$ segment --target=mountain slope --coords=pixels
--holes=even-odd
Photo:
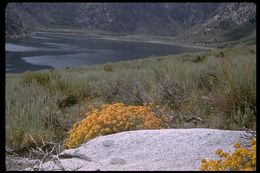
[[[115,32],[128,32],[152,34],[165,35],[176,35],[185,29],[205,20],[206,12],[207,14],[209,10],[213,10],[217,7],[213,4],[205,4],[183,3],[92,3],[88,4],[83,4],[80,8],[79,13],[77,18],[77,22],[82,28],[95,29],[101,29],[110,31]]]
[[[51,28],[56,26],[67,27],[71,27],[75,26],[74,24],[74,20],[78,6],[78,4],[70,3],[8,3],[6,7],[5,14],[6,36],[9,37],[19,37],[30,33],[33,29],[50,27]]]
[[[195,40],[198,42],[202,41],[211,42],[221,42],[235,40],[246,37],[251,34],[251,35],[255,35],[256,29],[256,17],[255,19],[256,6],[252,3],[221,3],[215,11],[211,13],[207,19],[200,25],[196,25],[186,30],[184,34],[180,34],[178,38],[184,40]]]
[[[8,3],[6,10],[6,33],[11,36],[16,34],[18,35],[36,28],[78,28],[92,30],[99,30],[129,34],[163,35],[176,36],[185,40],[186,37],[196,37],[208,40],[208,36],[214,35],[218,36],[218,33],[232,31],[238,28],[246,28],[247,25],[252,28],[251,24],[255,24],[256,6],[252,3],[59,3]],[[214,42],[214,37],[212,37]]]

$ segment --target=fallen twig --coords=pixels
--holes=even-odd
[[[31,169],[40,171],[44,170],[43,165],[46,161],[51,161],[54,163],[54,167],[56,165],[63,171],[65,171],[64,167],[63,167],[59,158],[60,157],[58,157],[61,152],[61,143],[56,143],[45,141],[42,138],[42,141],[41,141],[43,145],[39,146],[32,136],[29,133],[29,136],[34,143],[36,147],[35,148],[31,147],[26,149],[28,149],[30,154],[29,155],[30,158],[36,158],[40,160],[37,164],[35,167],[35,165],[31,166]]]

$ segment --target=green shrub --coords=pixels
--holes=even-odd
[[[220,52],[220,57],[224,58],[225,56],[224,52],[220,51],[219,54]]]
[[[23,131],[23,129],[13,129],[11,130],[7,129],[6,135],[9,137],[6,137],[6,145],[7,145],[13,149],[15,151],[19,153],[19,152],[23,151],[27,148],[32,147],[36,147],[36,145],[41,146],[43,145],[43,141],[55,141],[55,137],[53,136],[52,132],[48,131],[49,130],[43,131],[31,130],[27,132]],[[36,144],[34,143],[36,142]]]
[[[156,91],[158,92],[159,96],[159,100],[160,104],[165,104],[172,108],[173,109],[179,109],[182,103],[186,96],[184,89],[177,83],[172,80],[172,79],[165,77],[164,80],[161,81],[156,84]]]
[[[25,72],[22,77],[21,82],[22,85],[29,85],[34,81],[35,81],[41,85],[45,87],[49,86],[49,85],[51,81],[51,80],[55,80],[60,78],[60,77],[59,73],[45,72]]]
[[[18,81],[17,82],[12,84],[14,85],[9,85],[10,88],[7,87],[6,92],[6,108],[5,112],[6,116],[6,139],[11,146],[9,147],[13,148],[22,149],[23,146],[16,146],[15,142],[20,145],[20,144],[23,139],[24,134],[29,133],[33,131],[36,133],[40,133],[44,132],[49,133],[50,136],[55,136],[55,132],[57,121],[56,114],[58,110],[56,103],[59,97],[61,97],[61,93],[57,93],[52,96],[49,95],[45,88],[37,83],[39,82],[34,81],[28,86],[18,86],[15,91],[13,88],[17,85]]]
[[[141,82],[133,81],[130,79],[127,80],[123,79],[117,79],[114,81],[110,81],[103,85],[102,90],[102,96],[108,103],[117,102],[121,102],[125,104],[140,105],[141,105],[145,102],[148,102],[149,98],[146,96],[146,92],[143,85]]]
[[[230,121],[232,127],[239,128],[243,123],[243,127],[248,127],[252,125],[255,121],[256,99],[256,70],[255,65],[256,61],[254,57],[246,57],[248,58],[240,57],[234,58],[228,58],[222,59],[219,65],[219,71],[218,75],[219,83],[219,88],[214,90],[211,94],[211,102],[213,106],[217,112],[223,112],[229,117]],[[237,121],[231,117],[236,117]],[[245,120],[245,115],[247,118]],[[243,118],[245,121],[242,121]]]
[[[78,99],[73,95],[69,95],[71,96],[68,96],[64,99],[58,101],[57,104],[60,109],[62,109],[66,107],[72,106],[78,103]]]
[[[106,64],[103,66],[104,70],[104,71],[108,72],[112,72],[113,70],[113,66],[110,64]]]
[[[249,50],[251,54],[255,55],[256,53],[256,49],[254,48],[250,48]]]
[[[190,61],[197,63],[202,62],[206,59],[206,55],[198,55]]]

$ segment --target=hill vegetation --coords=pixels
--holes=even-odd
[[[36,141],[41,143],[41,139],[55,141],[63,141],[74,124],[84,119],[92,108],[97,108],[105,104],[122,103],[126,105],[141,106],[151,103],[157,106],[154,112],[159,118],[163,115],[168,116],[167,128],[189,128],[200,127],[235,130],[255,130],[256,123],[256,49],[255,45],[242,44],[227,48],[204,51],[197,53],[187,53],[171,56],[155,57],[130,61],[125,61],[100,65],[89,66],[60,70],[45,70],[34,72],[27,72],[19,74],[6,74],[6,144],[17,151],[33,145],[29,135],[33,136]]]

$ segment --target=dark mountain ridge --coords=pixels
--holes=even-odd
[[[232,29],[243,26],[249,23],[255,23],[256,7],[254,3],[9,3],[6,8],[6,35],[12,37],[23,35],[29,33],[32,29],[51,28],[77,28],[91,30],[100,30],[119,33],[132,34],[161,35],[174,36],[186,34],[190,35],[199,34],[207,35]]]

